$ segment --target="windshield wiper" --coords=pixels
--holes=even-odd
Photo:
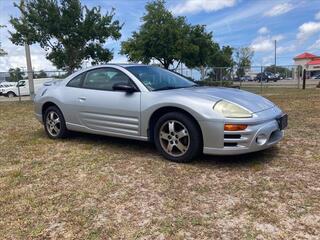
[[[155,91],[165,90],[176,89],[180,87],[166,86],[164,87],[159,88],[152,90]]]

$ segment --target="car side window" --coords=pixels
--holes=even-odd
[[[80,88],[81,86],[81,81],[84,74],[83,72],[82,74],[80,74],[75,77],[68,82],[67,86],[70,87],[76,87]]]
[[[25,81],[21,81],[18,83],[18,87],[22,87],[26,85]]]
[[[110,68],[99,68],[101,69],[96,69],[88,72],[83,83],[83,88],[112,91],[113,89],[113,85],[117,83],[121,83],[130,84],[130,79],[127,75],[120,71],[116,69]]]

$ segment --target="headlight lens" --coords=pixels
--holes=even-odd
[[[252,116],[252,114],[250,112],[243,108],[237,105],[230,102],[224,101],[222,100],[215,104],[213,108],[214,110],[215,111],[221,113],[224,117],[231,118],[251,118]]]

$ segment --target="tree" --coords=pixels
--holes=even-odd
[[[183,51],[182,56],[182,60],[187,67],[200,69],[201,79],[205,77],[207,73],[208,67],[212,66],[213,63],[218,56],[220,50],[219,45],[212,40],[212,32],[206,32],[205,25],[196,25],[194,26],[190,26],[190,30],[189,34],[185,36],[187,39],[187,48]]]
[[[11,68],[9,69],[10,81],[12,82],[16,82],[23,79],[23,71],[22,73],[20,68]]]
[[[162,0],[158,0],[146,5],[146,13],[142,18],[143,23],[138,32],[133,32],[132,37],[121,43],[121,53],[127,56],[130,61],[140,61],[144,63],[148,63],[153,59],[157,60],[167,69],[176,61],[181,62],[184,53],[188,47],[188,40],[186,37],[189,33],[189,26],[186,22],[184,17],[174,17],[172,13],[165,8],[165,2]]]
[[[233,53],[233,49],[228,46],[224,46],[220,48],[219,44],[214,42],[213,39],[212,32],[207,33],[204,25],[196,25],[190,27],[190,33],[188,37],[188,48],[184,56],[183,60],[187,67],[192,68],[200,69],[201,79],[204,79],[209,73],[212,78],[214,75],[218,76],[222,76],[222,73],[226,72],[227,68],[233,67],[233,59],[232,57]]]
[[[20,5],[14,4],[21,11],[21,16],[18,18],[11,17],[10,21],[16,32],[10,32],[11,36],[10,40],[15,44],[18,45],[39,43],[42,48],[46,51],[46,56],[57,68],[65,70],[71,73],[76,69],[81,67],[81,64],[84,59],[91,59],[93,64],[110,61],[113,56],[113,52],[103,46],[108,38],[118,40],[121,36],[120,31],[122,27],[118,20],[113,20],[114,16],[114,9],[102,15],[100,7],[94,7],[90,9],[86,6],[81,5],[80,0],[28,0],[24,9],[22,1]]]
[[[35,77],[38,78],[47,78],[48,77],[46,72],[44,70],[40,70],[38,74],[35,74]]]
[[[236,73],[238,77],[243,77],[245,74],[245,70],[251,67],[252,60],[254,53],[254,51],[249,47],[244,47],[238,49],[235,54],[235,62],[237,67],[237,71]]]
[[[3,56],[7,55],[7,51],[6,53],[5,50],[1,48],[1,41],[0,44],[0,57]],[[0,25],[0,29],[4,27],[6,26]]]
[[[223,75],[225,78],[227,74],[230,77],[234,64],[233,55],[233,48],[229,46],[223,46],[223,47],[218,49],[220,50],[215,54],[211,56],[210,61],[210,66],[212,66],[212,70],[208,72],[208,76],[212,79],[220,80],[220,79]]]
[[[204,67],[208,65],[210,58],[214,55],[218,53],[219,49],[219,45],[213,42],[212,37],[212,32],[206,32],[205,25],[197,25],[193,26],[190,26],[190,33],[186,36],[188,44],[188,49],[182,53],[183,58],[183,62],[185,63],[187,67],[191,68],[200,67]]]

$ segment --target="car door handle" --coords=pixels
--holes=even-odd
[[[86,97],[80,97],[78,98],[80,102],[82,102],[86,100]]]

